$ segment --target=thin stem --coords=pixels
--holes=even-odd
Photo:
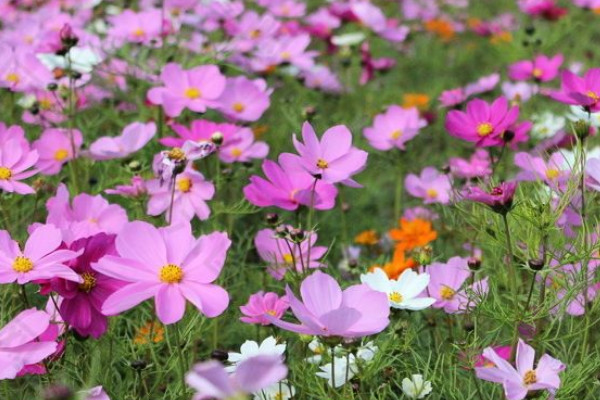
[[[399,150],[398,155],[399,155],[398,160],[396,181],[395,186],[394,209],[394,220],[396,221],[400,220],[402,203],[403,187],[403,167],[401,158],[402,156],[402,151]]]
[[[170,200],[169,209],[167,217],[167,224],[170,225],[172,221],[173,213],[174,200],[176,188],[176,175],[173,175],[171,185],[171,193]]]
[[[308,234],[307,238],[308,242],[307,258],[306,263],[310,266],[311,259],[311,255],[312,243],[311,239],[313,229],[312,226],[312,222],[314,214],[314,203],[315,197],[316,187],[318,180],[316,177],[311,188],[311,192],[309,209],[307,219],[307,226]]]
[[[524,314],[526,313],[530,306],[531,301],[535,285],[537,275],[537,271],[535,271],[533,275],[527,300],[527,302],[526,302],[522,312]]]
[[[183,351],[182,346],[181,336],[179,330],[179,324],[175,323],[177,324],[173,324],[173,329],[175,337],[175,344],[177,351],[177,356],[180,370],[181,388],[182,393],[185,394],[186,390],[186,386],[185,379],[186,369],[184,355]]]
[[[513,262],[514,260],[514,256],[511,237],[507,216],[507,214],[503,212],[502,217],[503,223],[506,240],[508,261],[508,268],[509,286],[511,286],[511,290],[515,300],[518,293],[517,282],[517,278],[516,273]]]
[[[21,285],[21,287],[20,287],[23,300],[27,309],[30,308],[30,303],[28,298],[26,289],[26,285]]]
[[[331,355],[332,363],[331,361],[332,366],[331,369],[331,373],[332,387],[335,393],[335,347],[334,345],[330,347],[331,351]]]
[[[584,293],[585,325],[581,349],[581,355],[582,359],[587,356],[589,345],[589,332],[591,328],[591,318],[589,306],[589,278],[588,274],[589,260],[589,249],[588,226],[586,220],[587,215],[586,210],[585,185],[585,175],[586,155],[584,143],[585,138],[582,138],[580,142],[581,148],[581,163],[580,180],[581,202],[581,215],[583,236],[584,256],[582,263],[582,280],[584,284]]]

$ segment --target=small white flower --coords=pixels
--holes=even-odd
[[[322,361],[323,355],[328,354],[332,353],[328,346],[327,346],[321,342],[316,338],[308,344],[309,350],[311,350],[314,355],[304,360],[312,364],[317,364]],[[343,354],[343,347],[339,345],[334,348],[334,354],[339,355]]]
[[[360,32],[353,33],[349,33],[341,35],[332,36],[331,41],[335,46],[349,46],[356,45],[362,42],[366,37],[364,33]]]
[[[407,269],[399,276],[398,280],[389,279],[387,275],[382,269],[377,268],[372,272],[361,275],[361,282],[367,285],[375,291],[386,293],[391,307],[400,309],[417,310],[422,310],[432,305],[437,300],[429,297],[418,297],[425,289],[429,283],[430,277],[427,273],[418,274],[411,269]]]
[[[408,397],[412,399],[421,399],[428,395],[432,390],[432,386],[430,381],[424,381],[422,375],[418,374],[414,374],[411,378],[404,378],[402,382],[402,390],[404,394]]]
[[[296,391],[294,387],[286,380],[282,381],[274,384],[254,394],[254,400],[286,400],[290,399],[295,395]]]
[[[550,112],[543,112],[545,113],[533,115],[531,119],[534,123],[531,132],[531,136],[536,139],[545,139],[551,137],[559,131],[564,128],[566,122],[564,117],[554,115]]]
[[[225,368],[229,372],[234,372],[239,364],[249,358],[259,355],[283,355],[286,349],[286,344],[277,344],[277,341],[274,337],[270,336],[263,341],[260,345],[257,342],[248,340],[240,347],[240,353],[232,352],[228,354],[228,361],[233,364]]]
[[[590,125],[596,127],[600,127],[600,112],[592,113],[588,116],[588,112],[584,110],[582,106],[570,105],[570,112],[565,116],[571,121],[577,121],[581,120],[588,121],[588,117],[589,118]]]
[[[56,68],[65,69],[70,68],[75,71],[82,73],[88,73],[92,72],[94,66],[100,63],[101,61],[100,57],[91,49],[86,47],[84,48],[72,47],[66,55],[62,56],[50,53],[42,53],[37,55],[38,59],[47,67],[52,70]]]
[[[37,99],[35,95],[25,95],[23,96],[17,100],[17,104],[21,107],[27,109],[31,108],[35,103]]]
[[[316,373],[317,376],[328,380],[328,385],[337,388],[342,386],[354,377],[358,370],[356,363],[355,356],[351,354],[347,357],[335,357],[335,368],[334,375],[335,383],[332,379],[332,363],[328,363],[320,367],[321,371]]]

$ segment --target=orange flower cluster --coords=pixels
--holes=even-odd
[[[371,246],[376,245],[379,241],[379,237],[376,231],[374,230],[365,230],[367,231],[360,232],[354,239],[355,243],[358,244],[366,246]]]
[[[446,20],[439,18],[435,18],[437,19],[432,19],[425,22],[424,26],[426,30],[440,37],[445,42],[452,40],[455,36],[455,30],[451,23]]]
[[[402,108],[410,108],[414,107],[421,111],[428,110],[429,106],[430,99],[428,95],[420,93],[407,93],[403,95]]]
[[[389,230],[389,235],[392,240],[396,241],[396,250],[400,249],[404,251],[411,251],[419,247],[425,246],[437,238],[437,232],[433,230],[431,222],[423,219],[416,218],[410,221],[404,218],[399,221],[399,226],[401,227]]]
[[[158,343],[162,342],[164,339],[164,330],[163,326],[159,323],[155,321],[150,321],[146,323],[146,324],[139,328],[133,340],[134,344],[141,345],[149,343],[149,342]]]

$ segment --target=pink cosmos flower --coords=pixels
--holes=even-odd
[[[39,156],[36,150],[30,150],[28,143],[23,141],[18,134],[14,139],[10,139],[0,142],[0,189],[6,192],[15,192],[22,195],[35,193],[34,189],[28,185],[19,181],[29,178],[38,172],[34,169],[31,169],[38,160]],[[9,133],[10,130],[4,131]]]
[[[21,312],[10,322],[0,330],[0,366],[0,380],[9,379],[14,379],[17,375],[25,366],[37,364],[54,353],[59,345],[54,341],[50,341],[40,340],[39,337],[46,331],[50,324],[50,316],[45,312],[32,308]]]
[[[586,183],[588,187],[596,191],[600,191],[600,158],[589,158],[586,163],[585,172],[587,176]]]
[[[294,244],[283,238],[279,238],[274,230],[270,229],[264,229],[257,232],[254,243],[259,255],[263,261],[269,263],[268,267],[268,271],[275,279],[280,280],[284,277],[288,269],[295,268],[297,272],[303,273],[305,268],[319,268],[324,265],[318,260],[327,252],[327,247],[321,246],[315,246],[318,238],[317,234],[313,232],[307,235],[309,238],[298,245]],[[309,257],[309,239],[310,241],[310,260]]]
[[[221,145],[218,149],[220,159],[226,163],[241,162],[249,162],[255,159],[261,159],[266,157],[270,148],[264,141],[256,141],[254,134],[249,128],[241,128],[233,135],[225,146]]]
[[[510,101],[511,105],[518,105],[522,104],[526,102],[536,94],[537,94],[539,89],[537,85],[531,84],[523,81],[514,83],[507,81],[501,85],[502,92],[505,97]]]
[[[512,349],[512,346],[495,346],[491,347],[496,354],[501,358],[507,361],[509,361]],[[495,367],[495,365],[492,361],[488,359],[483,355],[476,356],[474,367]]]
[[[516,122],[519,114],[519,108],[514,106],[509,109],[508,102],[505,97],[498,97],[491,105],[480,99],[474,99],[467,104],[466,112],[455,110],[450,111],[446,118],[445,126],[450,135],[470,142],[474,142],[479,147],[495,146],[504,144],[502,136],[509,126]]]
[[[511,79],[516,80],[534,80],[538,82],[547,82],[555,79],[558,75],[560,67],[563,61],[563,57],[561,53],[551,58],[544,55],[538,55],[532,60],[526,60],[520,61],[509,66],[508,74]]]
[[[251,50],[267,39],[273,37],[279,29],[281,24],[272,14],[268,13],[260,15],[254,11],[248,11],[242,15],[238,23],[226,26],[230,34],[234,36],[232,44],[234,48],[243,53]]]
[[[32,281],[59,278],[81,283],[82,279],[73,271],[64,264],[77,257],[80,253],[73,251],[59,249],[62,242],[62,235],[59,229],[51,225],[42,225],[33,231],[27,240],[23,252],[19,247],[18,243],[12,239],[7,231],[0,231],[0,283],[11,283],[15,282],[22,285]]]
[[[468,289],[463,289],[463,285],[472,274],[467,264],[468,258],[452,257],[445,263],[436,262],[427,267],[427,271],[430,275],[430,279],[427,290],[429,296],[437,300],[431,307],[438,308],[443,308],[446,313],[462,313],[477,305],[481,298],[487,291],[487,279],[473,283]],[[475,296],[471,295],[470,292],[474,292]]]
[[[147,45],[151,45],[153,41],[160,43],[161,35],[163,28],[163,24],[162,11],[158,9],[151,9],[137,13],[131,10],[127,9],[122,12],[110,18],[111,27],[108,32],[108,41],[113,42],[116,46],[120,46],[124,43],[139,43]]]
[[[564,70],[561,75],[561,86],[560,90],[554,90],[548,91],[548,95],[553,99],[562,103],[573,105],[579,105],[589,112],[595,112],[600,111],[600,68],[591,68],[585,73],[584,77],[580,77],[568,70]]]
[[[109,189],[105,190],[105,193],[115,195],[120,195],[126,197],[139,197],[147,193],[146,182],[141,176],[137,175],[131,178],[131,183],[128,185],[118,185],[113,189]]]
[[[225,233],[216,232],[194,239],[189,223],[184,223],[163,228],[157,228],[145,222],[138,221],[128,224],[117,236],[115,244],[119,256],[107,255],[91,266],[94,270],[107,276],[130,283],[108,297],[101,308],[104,315],[114,315],[134,307],[144,301],[154,297],[157,316],[162,323],[171,324],[180,320],[185,312],[186,300],[190,302],[207,317],[216,317],[226,309],[229,303],[228,293],[222,288],[212,283],[218,277],[225,262],[226,254],[231,242]]]
[[[296,18],[304,16],[306,8],[306,3],[300,2],[293,0],[279,0],[281,1],[272,2],[268,7],[269,11],[274,15],[278,17],[289,18]]]
[[[481,149],[477,149],[474,153],[468,160],[455,157],[449,159],[449,164],[450,170],[453,175],[459,178],[467,179],[482,178],[486,177],[492,174],[491,163],[489,153],[485,150]]]
[[[586,310],[586,302],[592,302],[597,297],[599,286],[595,281],[595,272],[599,263],[594,260],[588,264],[587,277],[584,282],[585,275],[583,272],[581,263],[560,265],[557,260],[551,260],[547,275],[543,278],[538,276],[538,281],[543,281],[547,288],[547,291],[556,295],[557,305],[550,310],[552,314],[559,315],[563,312],[573,316],[580,316],[585,314]]]
[[[389,304],[386,294],[374,291],[364,284],[350,286],[343,291],[333,277],[319,271],[317,271],[304,279],[300,287],[302,302],[298,299],[290,288],[285,288],[292,311],[301,324],[290,323],[267,315],[272,324],[289,331],[303,334],[319,336],[335,336],[347,338],[356,338],[375,334],[384,330],[389,325]]]
[[[294,134],[293,141],[299,156],[295,156],[296,162],[312,175],[326,182],[333,183],[339,182],[353,186],[359,185],[349,178],[353,175],[359,173],[366,167],[368,153],[352,146],[352,134],[346,126],[340,125],[327,129],[320,142],[311,124],[305,121],[302,128],[302,136],[304,143],[300,142]]]
[[[408,193],[415,197],[423,199],[425,204],[438,203],[445,204],[449,203],[452,190],[452,186],[450,180],[447,175],[439,172],[433,167],[427,167],[422,170],[420,177],[414,174],[407,175],[405,182],[405,186]]]
[[[177,147],[170,150],[162,151],[154,156],[152,167],[154,172],[159,178],[160,182],[171,182],[177,174],[189,166],[190,161],[200,160],[209,156],[216,151],[217,147],[212,141],[202,141],[194,142],[189,140],[184,142],[181,148]]]
[[[516,368],[496,353],[493,348],[489,347],[484,350],[483,356],[494,364],[494,367],[479,367],[475,368],[476,374],[479,379],[502,384],[507,400],[520,400],[525,399],[529,391],[547,390],[552,396],[560,386],[560,380],[559,373],[567,367],[562,362],[546,354],[541,357],[538,362],[537,367],[534,368],[535,350],[521,339],[519,339],[516,355]]]
[[[204,176],[199,172],[189,167],[175,177],[175,194],[173,199],[172,216],[167,216],[170,223],[174,223],[182,221],[188,222],[195,216],[202,220],[207,219],[210,215],[210,209],[205,202],[213,198],[215,191],[214,185],[209,181],[205,180]],[[148,214],[155,216],[166,212],[170,209],[171,203],[172,186],[157,179],[146,182],[146,187],[150,197],[147,210]]]
[[[395,105],[391,105],[384,114],[378,114],[374,119],[373,125],[364,129],[363,133],[371,146],[378,150],[386,151],[395,148],[404,150],[406,142],[414,138],[419,132],[421,128],[427,126],[427,121],[421,118],[418,111],[415,107],[407,109]]]
[[[79,252],[83,251],[79,257],[69,262],[68,266],[81,277],[82,283],[77,283],[62,279],[52,279],[48,288],[58,293],[61,297],[59,309],[61,317],[82,337],[91,336],[97,339],[105,333],[108,327],[107,318],[101,312],[102,305],[108,296],[124,286],[123,282],[111,278],[93,270],[91,265],[107,254],[116,255],[114,244],[115,236],[101,233],[91,237],[77,240],[69,246],[70,250]]]
[[[373,79],[376,71],[386,71],[394,67],[396,63],[395,59],[387,57],[374,59],[370,51],[370,47],[368,41],[361,44],[360,50],[362,71],[359,80],[360,85],[364,85]]]
[[[561,18],[567,13],[567,9],[558,6],[555,0],[519,0],[518,4],[520,9],[525,13],[537,17],[541,17],[545,19],[553,21]]]
[[[281,318],[289,307],[289,303],[287,300],[286,296],[279,297],[276,293],[272,292],[265,293],[261,291],[251,295],[246,305],[240,306],[240,311],[244,316],[239,319],[243,322],[251,324],[260,324],[264,326],[272,324],[265,316],[267,314],[277,318]]]
[[[319,52],[307,50],[311,39],[308,34],[301,34],[294,36],[285,36],[275,39],[269,39],[264,41],[254,54],[251,64],[252,71],[263,72],[282,64],[289,64],[294,66],[301,70],[306,70],[312,68],[314,64],[314,59]]]
[[[342,93],[343,87],[338,78],[331,69],[323,65],[319,65],[302,72],[301,76],[304,80],[304,83],[307,88],[317,89],[327,93]]]
[[[92,388],[81,393],[85,395],[84,400],[110,400],[109,396],[107,394],[104,390],[102,386],[97,386]]]
[[[0,53],[3,55],[0,61],[0,87],[7,88],[13,91],[21,92],[32,89],[45,89],[48,84],[52,82],[52,74],[37,58],[35,54],[29,49],[22,47],[13,48],[5,44],[0,43]]]
[[[192,400],[213,399],[223,400],[237,398],[244,398],[251,394],[256,393],[284,379],[287,375],[287,368],[283,363],[281,355],[255,355],[238,364],[234,373],[228,374],[224,366],[217,361],[212,361],[196,364],[186,376],[186,382],[197,392]]]
[[[121,136],[113,137],[101,137],[90,145],[90,154],[94,160],[106,160],[126,157],[136,152],[145,146],[154,136],[156,132],[156,125],[152,122],[146,124],[138,122],[134,122],[126,126],[123,130]]]
[[[463,88],[454,88],[456,89],[447,90],[443,91],[438,98],[439,103],[440,102],[443,107],[453,107],[463,103],[468,99],[465,93]]]
[[[500,76],[497,72],[489,75],[481,77],[476,81],[465,86],[464,88],[464,92],[467,97],[483,93],[488,92],[494,89],[500,80]]]
[[[73,142],[71,140],[68,129],[58,128],[50,128],[43,131],[39,139],[33,142],[32,146],[37,152],[39,156],[36,166],[40,173],[47,175],[53,175],[58,174],[65,163],[77,157],[77,152],[81,147],[83,140],[81,132],[77,129],[72,130]],[[73,155],[73,144],[76,152]]]
[[[270,102],[269,98],[271,90],[268,89],[265,81],[261,79],[251,80],[242,76],[232,78],[228,78],[225,88],[218,100],[218,108],[225,116],[234,120],[249,121],[254,121],[258,120],[269,106]]]
[[[59,228],[62,232],[62,236],[64,241],[69,244],[78,239],[95,235],[99,233],[113,234],[117,234],[128,221],[127,212],[119,205],[110,203],[100,195],[93,196],[85,193],[75,196],[71,205],[69,199],[69,192],[67,188],[64,184],[60,184],[54,197],[50,198],[47,202],[48,216],[46,222]]]
[[[541,180],[551,187],[557,189],[563,188],[566,184],[570,176],[571,168],[567,163],[563,154],[558,152],[551,155],[547,162],[541,157],[536,157],[524,152],[520,152],[515,155],[514,164],[522,170],[517,175],[516,179],[522,181],[534,181]]]
[[[335,205],[335,201],[338,191],[334,185],[321,181],[314,182],[315,178],[303,169],[297,168],[294,160],[282,153],[279,158],[279,164],[274,161],[268,160],[263,161],[262,168],[266,179],[254,175],[250,177],[250,184],[246,185],[243,190],[247,200],[256,206],[263,207],[275,206],[287,210],[295,210],[302,205],[309,207],[312,205],[315,209],[322,210],[332,209]]]
[[[489,192],[483,190],[477,186],[467,187],[463,194],[464,199],[484,204],[488,206],[494,211],[503,214],[511,210],[514,196],[518,183],[514,181],[512,182],[503,182],[499,185],[495,187]]]
[[[187,70],[182,69],[181,66],[175,63],[169,63],[163,69],[161,73],[160,78],[164,86],[151,89],[148,93],[147,97],[154,104],[163,106],[166,114],[171,117],[178,117],[186,107],[195,112],[205,112],[208,107],[215,108],[218,106],[218,99],[224,91],[226,84],[226,79],[220,72],[217,66],[213,65],[206,65],[200,66]]]

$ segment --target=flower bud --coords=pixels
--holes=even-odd
[[[147,366],[148,365],[146,361],[141,359],[136,360],[132,361],[131,361],[130,365],[132,369],[137,370],[135,371],[140,371],[144,370]]]
[[[530,259],[528,262],[529,267],[533,270],[536,271],[540,271],[544,268],[544,264],[545,264],[543,259]]]
[[[225,350],[215,349],[217,350],[213,350],[210,357],[211,357],[211,359],[217,360],[223,362],[227,361],[229,356],[228,357],[228,352],[224,351]]]
[[[480,269],[481,265],[481,261],[479,258],[475,257],[470,257],[467,262],[468,266],[471,271],[477,271]]]
[[[290,230],[290,236],[293,241],[297,243],[301,242],[305,239],[306,235],[305,231],[301,229],[295,228],[294,228]]]
[[[279,225],[279,215],[276,213],[268,213],[265,217],[265,221],[266,221],[268,225],[275,226]]]
[[[573,129],[575,133],[580,139],[584,139],[588,136],[589,136],[590,131],[590,127],[587,121],[583,120],[578,120],[573,123]]]
[[[216,132],[214,132],[211,136],[211,142],[218,146],[222,145],[222,144],[224,140],[224,136],[222,132],[218,131]]]
[[[45,389],[42,396],[43,400],[72,400],[74,397],[74,393],[68,386],[60,384],[56,384],[49,387]]]

